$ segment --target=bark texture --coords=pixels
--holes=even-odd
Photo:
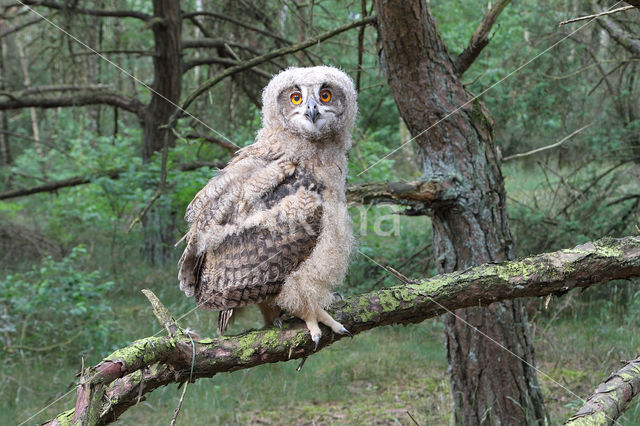
[[[640,236],[618,239],[605,239],[587,243],[573,248],[535,256],[502,264],[487,264],[409,284],[386,288],[346,299],[332,306],[331,315],[355,334],[380,326],[401,323],[416,323],[451,310],[472,306],[488,305],[496,301],[530,296],[561,295],[574,288],[582,288],[616,279],[640,276]],[[306,357],[314,353],[314,343],[301,320],[293,319],[285,322],[282,330],[275,327],[265,330],[248,332],[238,336],[213,339],[209,338],[189,337],[178,328],[171,316],[155,297],[146,292],[156,315],[169,336],[144,338],[114,352],[97,365],[85,370],[79,382],[76,408],[64,412],[48,423],[54,425],[69,424],[75,416],[76,420],[93,419],[97,425],[116,421],[118,416],[137,403],[139,397],[161,386],[212,376],[218,373],[250,368],[258,365]],[[334,335],[326,327],[317,350],[322,349],[345,336]],[[195,351],[195,361],[192,366],[192,356]],[[620,413],[627,405],[621,405]],[[97,412],[98,417],[90,417]]]
[[[434,231],[433,243],[438,271],[442,273],[462,269],[485,262],[500,262],[512,258],[512,242],[506,208],[504,186],[492,134],[491,122],[483,105],[466,92],[424,0],[396,1],[376,0],[374,4],[378,15],[378,28],[382,46],[381,62],[400,113],[418,145],[424,179],[428,181],[455,181],[455,188],[449,189],[450,201],[433,206],[432,214]],[[533,349],[529,336],[526,314],[520,301],[492,304],[488,309],[472,308],[445,316],[445,332],[456,423],[469,425],[484,424],[530,424],[544,421],[547,417],[534,369],[529,365],[535,365]],[[514,353],[517,357],[501,350],[474,328],[489,336]]]
[[[603,383],[599,385],[594,394],[588,399],[580,410],[565,422],[565,425],[577,426],[580,425],[610,425],[614,424],[616,419],[628,408],[630,402],[640,391],[640,356],[628,362],[623,368],[612,374]]]

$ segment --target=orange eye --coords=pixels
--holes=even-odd
[[[328,90],[322,90],[320,94],[320,99],[325,103],[330,101],[332,96],[330,91]]]
[[[299,105],[302,101],[302,94],[299,92],[295,92],[291,94],[290,98],[291,102],[295,105]]]

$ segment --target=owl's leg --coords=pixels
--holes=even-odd
[[[350,332],[341,324],[335,320],[323,309],[319,308],[313,314],[305,316],[299,316],[304,320],[313,340],[315,344],[314,351],[317,349],[322,333],[319,327],[318,322],[319,322],[331,328],[334,333],[339,334],[344,334],[352,336]]]
[[[268,302],[263,303],[259,303],[258,305],[262,314],[265,324],[265,328],[274,325],[279,326],[277,327],[282,328],[282,321],[280,317],[282,312],[280,308]]]

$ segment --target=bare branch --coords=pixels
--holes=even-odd
[[[119,169],[106,171],[97,176],[85,175],[87,176],[78,176],[62,180],[54,181],[32,187],[7,191],[0,194],[0,200],[3,200],[45,192],[54,192],[60,189],[78,186],[90,183],[100,177],[108,177],[112,179],[118,179],[124,170]],[[192,171],[202,167],[224,168],[225,163],[221,161],[216,162],[197,162],[187,163],[179,166],[180,171]]]
[[[346,299],[333,305],[332,315],[354,334],[384,325],[416,323],[449,311],[472,306],[487,305],[497,301],[526,297],[562,294],[574,288],[583,288],[610,280],[640,276],[640,236],[618,239],[608,238],[584,244],[574,248],[535,256],[502,264],[484,264],[464,271],[441,275],[414,283],[387,288]],[[82,398],[81,407],[91,407],[93,403],[82,390],[101,385],[107,398],[98,398],[102,407],[96,424],[106,424],[113,421],[137,401],[139,389],[146,393],[164,385],[188,381],[193,371],[192,379],[211,377],[219,373],[249,368],[263,364],[307,357],[314,353],[314,343],[303,323],[295,318],[285,323],[282,330],[275,328],[259,331],[251,331],[235,337],[196,339],[189,337],[147,337],[113,353],[96,366],[86,369],[78,391],[78,401]],[[323,349],[343,337],[329,332],[323,334],[317,350]],[[49,424],[68,419],[74,413],[67,410]],[[134,374],[144,369],[146,374]]]
[[[182,44],[182,49],[199,48],[224,48],[226,44],[232,43],[226,40],[221,39],[209,38],[200,38],[196,39],[183,39]],[[240,45],[236,44],[231,44],[235,47],[241,47]]]
[[[95,91],[108,89],[111,86],[104,84],[97,84],[84,86],[80,86],[68,84],[62,84],[58,85],[32,86],[24,89],[19,92],[14,93],[12,96],[18,98],[29,95],[35,94],[39,94],[47,92],[66,91]]]
[[[181,335],[180,329],[176,321],[165,306],[164,306],[153,292],[147,289],[143,289],[142,291],[152,305],[154,315],[155,315],[159,322],[162,326],[167,332],[169,336],[174,337]]]
[[[452,189],[455,184],[453,180],[443,181],[420,181],[396,182],[370,182],[366,183],[349,185],[347,189],[347,200],[349,203],[370,204],[377,204],[384,203],[399,204],[412,207],[416,211],[422,212],[430,207],[435,203],[444,203],[453,200],[451,193],[447,190]]]
[[[454,71],[458,76],[462,76],[467,69],[471,66],[481,52],[490,42],[489,34],[496,20],[511,0],[498,0],[486,14],[472,36],[467,46],[463,51],[454,61]]]
[[[565,25],[571,23],[587,20],[617,13],[631,9],[635,8],[635,6],[626,6],[618,8],[611,10],[605,11],[595,14],[584,16],[563,21],[559,23],[560,26]]]
[[[230,22],[242,27],[261,34],[290,45],[292,43],[288,40],[270,32],[252,25],[245,23],[234,18],[229,16],[217,13],[204,11],[200,11],[198,12],[194,12],[182,14],[184,19],[188,19],[193,18],[199,16],[205,16],[223,20]]]
[[[24,5],[38,7],[45,7],[50,9],[59,10],[69,13],[75,13],[95,16],[110,17],[126,18],[126,17],[139,19],[144,21],[148,21],[153,17],[141,12],[126,10],[113,10],[93,9],[77,8],[70,5],[72,4],[61,4],[51,1],[29,0],[19,0]]]
[[[523,153],[515,154],[510,156],[504,157],[502,161],[504,162],[515,159],[520,158],[526,157],[534,154],[552,149],[558,147],[571,138],[594,124],[595,123],[591,123],[573,132],[556,143],[539,148]]]
[[[347,199],[348,203],[367,204],[378,204],[385,203],[405,205],[413,208],[421,213],[435,203],[444,203],[452,201],[454,191],[449,191],[454,186],[454,180],[447,181],[420,181],[398,182],[373,182],[349,185],[347,189]],[[49,182],[29,188],[17,189],[0,193],[0,200],[3,200],[45,192],[53,192],[59,189],[87,184],[100,177],[108,177],[112,179],[118,179],[123,170],[117,169],[108,171],[96,176],[79,176],[57,181]],[[195,162],[184,164],[179,167],[181,171],[191,171],[203,167],[224,168],[225,162]],[[202,138],[212,143],[218,144],[231,152],[235,151],[236,147],[210,136],[193,132],[183,136],[190,139],[195,138]]]
[[[48,97],[20,96],[20,93],[12,93],[2,92],[0,96],[7,96],[9,100],[0,101],[0,110],[20,109],[30,107],[45,108],[68,107],[102,104],[112,105],[135,114],[140,118],[144,118],[146,108],[144,104],[135,98],[130,98],[121,94],[105,92],[97,92],[81,93]]]
[[[101,55],[118,54],[130,55],[145,56],[157,56],[153,51],[144,50],[126,49],[111,49],[109,50],[105,50],[97,51],[97,53]],[[87,56],[96,55],[96,52],[92,51],[88,51],[86,52],[82,52],[74,53],[74,56]]]
[[[25,28],[38,23],[42,21],[45,18],[41,17],[37,17],[37,18],[30,20],[11,28],[9,28],[2,32],[0,32],[0,39],[5,37],[16,32],[20,31]],[[46,16],[46,18],[50,18],[50,16]]]
[[[224,140],[212,136],[199,133],[195,132],[191,132],[183,136],[188,139],[202,139],[210,143],[218,145],[229,151],[230,153],[234,153],[238,147]]]
[[[627,51],[636,56],[640,56],[640,41],[631,34],[624,30],[614,19],[605,16],[600,19],[597,19],[598,24],[607,31],[610,36]],[[592,4],[592,8],[599,14],[604,13],[595,0]]]
[[[216,57],[204,57],[202,58],[198,58],[185,62],[183,66],[183,73],[195,67],[205,65],[214,64],[218,64],[226,66],[235,66],[242,63],[236,60],[228,58]],[[272,75],[260,69],[254,67],[247,71],[249,71],[267,79],[271,79]]]
[[[370,16],[363,19],[341,27],[323,33],[298,44],[282,48],[244,62],[244,63],[228,68],[221,73],[208,80],[190,94],[182,104],[179,110],[174,113],[169,124],[171,127],[184,113],[184,112],[196,98],[227,77],[278,57],[284,56],[307,48],[321,42],[338,34],[363,25],[371,24],[376,22],[376,16]]]
[[[589,397],[580,410],[568,419],[564,424],[574,426],[592,424],[609,425],[614,424],[616,419],[628,408],[631,401],[640,391],[640,357],[636,357],[635,359],[628,362],[623,368],[612,374],[602,383],[598,387],[593,395]]]

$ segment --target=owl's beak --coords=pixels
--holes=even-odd
[[[318,106],[314,99],[310,98],[307,104],[307,109],[305,113],[305,117],[309,119],[314,124],[319,114]]]

